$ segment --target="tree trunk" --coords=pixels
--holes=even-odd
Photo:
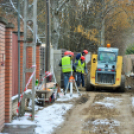
[[[51,38],[51,42],[54,49],[57,49],[58,47],[58,40],[59,30],[58,32],[59,21],[57,9],[58,3],[57,5],[58,1],[59,0],[51,0],[52,15],[52,25]]]
[[[101,32],[101,46],[105,46],[106,45],[105,42],[105,15],[104,17],[105,9],[105,0],[102,0],[102,19]]]
[[[102,21],[101,34],[101,46],[105,46],[106,45],[105,42],[105,18],[103,18]]]
[[[72,51],[76,51],[74,50],[75,46],[75,32],[74,34],[75,28],[75,17],[76,15],[75,10],[76,4],[76,0],[71,0],[70,3],[69,17],[70,29],[70,44],[69,44],[71,52]]]

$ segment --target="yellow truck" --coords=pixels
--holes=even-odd
[[[112,88],[114,90],[119,90],[117,91],[124,92],[125,90],[125,77],[126,76],[122,75],[122,64],[123,60],[122,56],[118,56],[118,48],[111,48],[108,44],[108,47],[99,47],[98,52],[98,54],[92,54],[91,60],[91,64],[90,73],[87,78],[86,90],[89,91],[94,90],[96,88],[107,88],[105,89]]]

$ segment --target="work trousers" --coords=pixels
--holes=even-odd
[[[76,82],[78,87],[80,87],[81,82],[82,83],[82,87],[84,87],[85,82],[84,81],[84,74],[80,73],[81,72],[76,72],[75,77]]]
[[[69,81],[70,75],[71,77],[71,72],[67,73],[63,73],[64,81],[64,91],[66,89]]]

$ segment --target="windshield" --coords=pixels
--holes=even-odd
[[[99,62],[100,61],[103,63],[108,63],[106,62],[110,63],[115,62],[116,58],[116,57],[115,53],[111,52],[100,52],[99,58]]]

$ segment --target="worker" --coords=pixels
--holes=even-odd
[[[70,74],[71,76],[72,66],[71,61],[74,56],[74,53],[69,51],[66,51],[64,54],[64,56],[61,60],[59,64],[59,66],[62,66],[62,70],[64,79],[64,91],[67,87],[67,83],[68,85]]]
[[[85,71],[87,75],[88,74],[87,67],[85,61],[85,57],[83,56],[81,56],[80,60],[77,61],[79,62],[75,61],[76,71],[76,77],[75,75],[76,82],[78,87],[80,87],[81,82],[82,82],[82,86],[83,88],[85,83],[84,82],[84,75]]]
[[[89,53],[88,52],[87,50],[83,50],[82,52],[77,54],[76,56],[76,60],[78,60],[82,57],[80,56],[85,56]]]
[[[77,65],[78,65],[78,62],[80,63],[81,62],[81,58],[82,56],[86,56],[88,54],[88,51],[87,50],[83,50],[81,53],[79,53],[76,55],[75,64],[74,64],[74,68],[76,68]],[[79,83],[81,83],[81,82],[79,82],[79,78],[78,78],[79,74],[77,73],[75,75],[76,82],[79,87]],[[86,63],[85,63],[85,69],[87,74],[88,74],[87,67],[86,67]],[[82,82],[83,84],[82,85],[84,86],[84,79],[82,79]],[[79,72],[77,71],[77,72]],[[77,78],[78,78],[78,79]]]

